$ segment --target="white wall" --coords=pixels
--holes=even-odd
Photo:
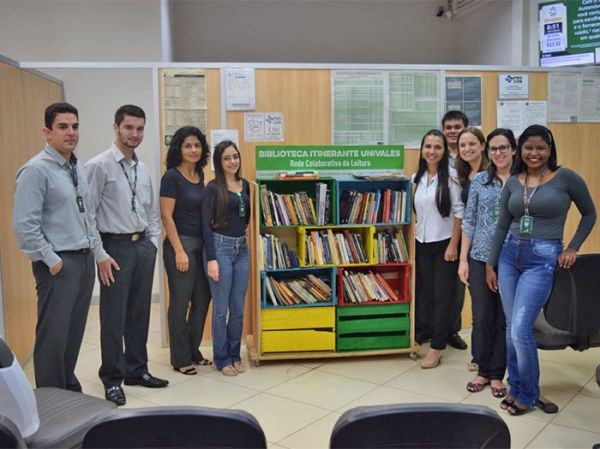
[[[333,63],[456,64],[455,36],[457,27],[445,18],[435,18],[438,7],[446,4],[445,0],[299,0],[289,1],[255,0],[201,1],[171,0],[171,25],[175,62],[248,62]]]
[[[513,25],[512,16],[512,2],[508,0],[499,0],[486,3],[485,5],[463,17],[458,16],[452,23],[457,26],[456,41],[456,57],[453,63],[458,64],[489,65],[511,65],[513,33],[512,32]]]
[[[91,1],[73,0],[0,0],[0,54],[18,61],[78,61],[144,62],[161,60],[161,39],[160,0],[95,0]]]

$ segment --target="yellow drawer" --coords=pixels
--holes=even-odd
[[[302,329],[335,329],[335,307],[303,307],[305,308],[281,309],[263,309],[261,312],[261,329],[264,331]]]
[[[332,329],[327,331],[313,330],[309,329],[307,330],[269,331],[263,331],[261,334],[261,353],[297,352],[308,351],[335,351],[336,338],[335,333]]]

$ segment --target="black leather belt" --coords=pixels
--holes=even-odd
[[[145,239],[145,231],[140,231],[142,232],[124,234],[108,233],[100,233],[102,239],[114,239],[118,240],[137,241]]]
[[[91,250],[90,248],[81,248],[83,249],[71,250],[56,251],[56,254],[60,255],[65,254],[77,255],[78,254],[85,254]]]

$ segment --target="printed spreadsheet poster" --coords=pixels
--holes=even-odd
[[[332,145],[375,145],[400,144],[406,147],[418,147],[422,137],[428,130],[439,127],[439,85],[440,73],[436,71],[385,71],[363,70],[338,70],[332,72]]]
[[[180,128],[187,125],[198,127],[205,135],[207,131],[206,92],[206,78],[204,69],[162,69],[162,81],[163,85],[162,96],[163,118],[163,134],[165,138],[165,145],[169,145],[173,135]]]

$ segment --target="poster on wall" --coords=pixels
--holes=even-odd
[[[203,133],[207,133],[206,90],[206,81],[204,69],[162,69],[162,96],[164,145],[168,146],[175,132],[183,126],[189,125],[198,127]]]
[[[282,113],[245,113],[245,142],[280,142],[284,141],[284,118]]]
[[[256,109],[255,80],[254,68],[246,68],[244,69],[225,69],[226,89],[226,107],[228,111],[252,110]]]
[[[500,73],[498,76],[498,100],[519,99],[529,99],[529,74],[519,73]]]
[[[539,5],[539,31],[540,67],[551,67],[600,64],[600,17],[598,13],[600,6],[599,0],[564,0],[541,3]]]
[[[465,113],[468,117],[470,126],[476,126],[480,127],[482,122],[482,79],[481,75],[466,75],[464,76],[450,75],[445,78],[446,100],[446,104],[445,111],[459,110]]]
[[[331,75],[332,97],[332,133],[331,140],[334,145],[378,145],[397,144],[412,148],[418,148],[422,136],[429,130],[439,126],[439,93],[440,71],[412,71],[332,70]]]
[[[546,126],[547,122],[547,101],[497,101],[497,128],[504,128],[512,130],[516,138],[529,126],[535,124]]]

